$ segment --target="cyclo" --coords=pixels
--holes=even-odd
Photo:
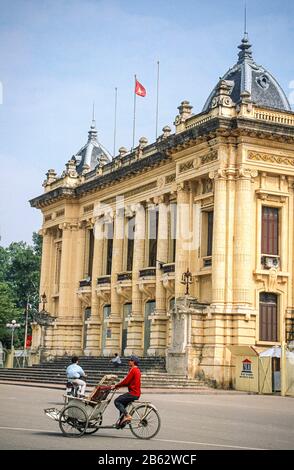
[[[120,426],[118,421],[111,425],[102,425],[104,413],[111,401],[115,393],[115,389],[111,389],[111,385],[116,384],[118,377],[115,375],[105,375],[88,398],[81,398],[65,395],[65,404],[62,409],[50,408],[44,410],[45,414],[52,419],[59,422],[59,426],[64,436],[69,437],[80,437],[84,435],[94,434],[100,429],[121,429],[128,426],[135,437],[142,439],[150,439],[156,435],[159,431],[161,422],[159,414],[156,408],[152,403],[139,401],[133,402],[128,405],[128,414],[132,416],[132,420],[125,425]]]

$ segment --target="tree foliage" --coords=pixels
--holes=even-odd
[[[15,319],[17,322],[22,321],[21,309],[17,308],[13,300],[13,296],[10,288],[8,284],[4,282],[0,282],[0,339],[4,347],[10,347],[11,337],[11,331],[5,325]],[[15,333],[15,341],[14,343],[17,348],[19,345],[19,333],[17,330]]]
[[[21,323],[22,327],[17,330],[15,334],[15,347],[23,345],[24,325],[25,318],[24,311],[28,302],[32,309],[38,309],[39,297],[38,298],[40,275],[40,271],[42,244],[42,238],[34,232],[32,245],[22,242],[14,242],[10,244],[8,248],[0,247],[0,339],[6,348],[9,346],[11,333],[6,327],[6,323],[14,319]]]

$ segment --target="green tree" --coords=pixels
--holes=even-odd
[[[9,262],[9,256],[7,251],[8,250],[0,246],[0,282],[4,282],[6,278],[6,273]]]
[[[24,336],[25,308],[28,301],[31,306],[30,313],[34,310],[38,310],[39,304],[39,292],[40,270],[42,246],[42,239],[37,233],[33,233],[33,245],[31,246],[23,242],[12,242],[8,248],[0,247],[0,339],[5,347],[10,347],[11,332],[6,328],[6,323],[14,319],[23,326],[15,331],[15,347],[23,347]]]
[[[23,242],[17,242],[11,243],[7,250],[8,254],[8,266],[6,267],[5,280],[11,287],[12,289],[17,307],[24,308],[28,300],[34,308],[38,308],[38,296],[40,277],[41,250],[42,248],[41,237],[35,233],[33,235],[33,247]]]
[[[22,310],[17,308],[13,300],[13,296],[10,288],[8,284],[4,282],[0,282],[0,338],[5,348],[10,348],[11,340],[11,331],[6,327],[6,323],[10,322],[14,319],[18,322],[23,322]],[[22,346],[20,336],[17,330],[15,333],[15,339],[14,344],[16,348]]]

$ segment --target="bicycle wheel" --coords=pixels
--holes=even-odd
[[[93,420],[91,418],[88,422],[88,425],[85,431],[85,434],[90,435],[88,434],[93,434],[97,431],[98,431],[102,423],[103,418],[101,413],[98,417]]]
[[[74,405],[69,405],[64,408],[60,415],[59,422],[59,426],[63,434],[67,437],[81,437],[86,431],[88,423],[88,417],[85,411],[79,407]]]
[[[149,405],[141,405],[135,406],[131,412],[132,420],[129,425],[132,433],[136,437],[140,439],[150,439],[156,435],[159,431],[161,423],[159,414],[156,409]]]

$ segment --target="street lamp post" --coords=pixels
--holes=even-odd
[[[11,323],[7,323],[6,326],[6,327],[11,329],[11,355],[10,362],[12,369],[14,365],[14,333],[15,329],[20,327],[21,325],[14,320],[12,320]],[[8,365],[7,367],[9,367]]]
[[[20,324],[15,321],[17,320],[12,320],[11,323],[7,323],[6,326],[6,327],[11,329],[11,350],[15,349],[14,348],[14,333],[15,329],[20,327],[21,326]]]
[[[188,267],[186,272],[182,274],[182,279],[181,283],[185,285],[186,287],[185,295],[188,296],[189,294],[189,287],[192,283],[193,281],[192,277],[192,273],[188,270],[190,269]]]
[[[29,298],[27,298],[27,301],[25,311],[25,326],[24,343],[24,347],[23,364],[23,368],[25,365],[25,356],[27,348],[27,344],[28,328],[28,316],[29,310],[31,307],[31,305],[29,303]]]

